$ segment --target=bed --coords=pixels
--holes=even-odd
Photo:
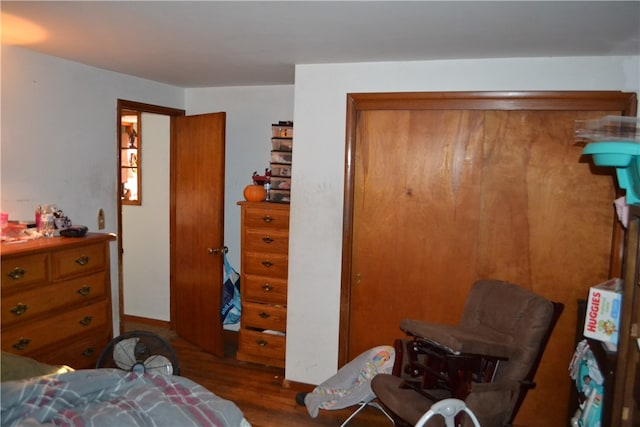
[[[239,408],[231,401],[220,398],[200,385],[184,377],[179,376],[129,372],[117,369],[91,369],[75,371],[69,367],[46,365],[33,360],[3,352],[1,356],[2,370],[0,403],[1,409],[0,420],[1,426],[60,426],[113,427],[146,426],[187,427],[191,426],[240,427],[250,427]]]

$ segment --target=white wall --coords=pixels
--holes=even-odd
[[[1,210],[10,213],[10,218],[32,220],[36,204],[55,203],[76,223],[88,226],[91,231],[97,231],[97,211],[104,208],[106,223],[104,232],[116,233],[118,185],[117,168],[117,141],[119,137],[116,122],[116,102],[118,98],[184,109],[184,89],[107,71],[11,46],[2,45],[1,56]],[[111,262],[112,292],[117,302],[117,243],[111,245]],[[118,328],[118,304],[114,303],[114,326]]]
[[[600,57],[596,58],[547,58],[344,64],[296,65],[294,110],[295,122],[295,141],[291,209],[286,375],[288,380],[314,384],[320,383],[336,372],[338,351],[344,169],[345,161],[346,93],[369,92],[464,91],[515,90],[617,90],[635,92],[640,91],[640,57]]]
[[[225,193],[225,244],[229,249],[228,260],[239,273],[240,269],[240,210],[237,202],[243,199],[242,191],[246,185],[250,184],[253,171],[261,173],[269,166],[271,145],[271,124],[283,120],[293,120],[293,105],[294,87],[290,85],[280,86],[258,86],[192,89],[186,89],[185,106],[188,115],[223,111],[226,112]]]
[[[170,322],[170,191],[170,116],[145,113],[141,114],[141,155],[139,161],[142,173],[142,205],[123,205],[122,210],[123,280],[124,314]]]

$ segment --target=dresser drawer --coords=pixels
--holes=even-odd
[[[87,334],[77,336],[71,341],[62,342],[56,347],[36,354],[32,357],[41,362],[56,365],[67,365],[75,369],[82,369],[95,368],[97,360],[103,349],[105,349],[111,338],[110,331],[94,331]]]
[[[243,221],[244,228],[261,228],[287,230],[288,232],[289,224],[289,214],[288,210],[277,209],[266,204],[262,204],[258,206],[246,206]]]
[[[107,321],[108,317],[108,301],[104,300],[94,304],[82,307],[54,316],[36,321],[18,328],[3,328],[1,340],[2,344],[2,350],[23,355],[28,355],[55,344],[67,338],[75,335],[92,331],[101,331],[110,330],[110,326]]]
[[[245,229],[243,249],[249,251],[266,252],[271,253],[288,254],[288,244],[289,238],[288,231],[276,229],[270,230],[261,228],[263,229]]]
[[[59,251],[53,253],[52,258],[52,280],[57,280],[76,275],[83,274],[98,270],[105,269],[107,255],[105,252],[105,246],[101,244],[94,244],[81,247],[77,247]]]
[[[286,331],[286,308],[281,306],[274,306],[265,304],[251,303],[246,302],[242,308],[242,328],[248,328],[265,329],[283,332]]]
[[[287,301],[287,280],[281,279],[268,278],[259,276],[246,275],[242,277],[242,291],[246,300],[256,302],[260,302],[283,305],[286,305]]]
[[[16,288],[48,281],[48,262],[49,256],[46,252],[37,254],[17,257],[3,258],[1,264],[2,280],[1,285],[3,291]]]
[[[253,360],[275,359],[280,360],[284,360],[286,347],[286,338],[283,336],[251,330],[241,329],[239,333],[239,349],[242,349],[242,353],[253,356]],[[242,355],[239,354],[239,358],[242,359]]]
[[[288,274],[288,259],[287,255],[247,252],[243,254],[242,261],[243,270],[245,274],[249,274],[263,276],[286,279]]]
[[[80,306],[81,304],[105,297],[105,271],[82,277],[35,288],[31,288],[26,291],[3,296],[1,300],[1,320],[3,328],[9,325],[19,322],[27,322],[48,312],[52,317],[62,312],[70,305]]]

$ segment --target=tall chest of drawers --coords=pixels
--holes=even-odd
[[[239,331],[237,359],[271,366],[284,367],[285,359],[288,258],[289,222],[289,205],[265,202],[239,202],[241,209],[241,297],[242,305],[241,326]]]
[[[1,247],[1,347],[3,351],[34,358],[39,361],[52,364],[65,364],[77,369],[94,367],[100,352],[112,337],[109,241],[116,239],[112,234],[88,233],[85,237],[77,238],[54,237],[14,244],[3,243]]]

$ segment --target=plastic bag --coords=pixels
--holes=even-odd
[[[576,388],[582,397],[580,406],[571,420],[571,425],[577,427],[601,427],[602,406],[603,392],[603,377],[587,341],[584,340],[578,343],[569,368],[570,376],[575,382]]]
[[[224,269],[221,313],[222,321],[223,325],[235,324],[240,321],[241,311],[240,286],[240,276],[233,268],[227,260],[226,254],[224,254]]]

